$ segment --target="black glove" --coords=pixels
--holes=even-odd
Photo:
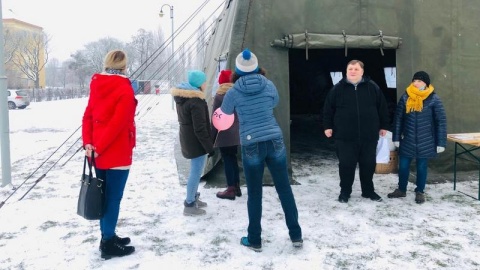
[[[213,152],[208,153],[208,157],[210,157],[214,156],[215,152],[216,151],[211,151]]]

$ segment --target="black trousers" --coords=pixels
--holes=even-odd
[[[339,160],[339,171],[341,192],[347,195],[351,194],[355,176],[355,172],[358,162],[359,168],[359,174],[361,185],[362,194],[369,196],[368,195],[374,192],[373,175],[375,171],[376,163],[376,151],[377,141],[354,141],[336,140],[337,156]]]
[[[240,183],[239,172],[239,168],[237,158],[238,146],[230,146],[226,147],[220,147],[220,151],[223,159],[224,165],[224,169],[226,178],[227,186],[235,186]]]

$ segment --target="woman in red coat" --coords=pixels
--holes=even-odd
[[[100,221],[101,238],[100,247],[102,258],[107,259],[113,257],[130,255],[136,249],[132,246],[127,246],[131,240],[127,237],[121,238],[116,235],[115,231],[118,218],[120,205],[132,161],[133,150],[136,140],[136,131],[134,118],[137,102],[130,80],[125,75],[127,58],[124,52],[119,50],[112,50],[105,56],[104,65],[104,71],[93,75],[90,84],[90,94],[87,106],[84,113],[82,123],[82,137],[87,156],[95,155],[95,168],[97,177],[104,180],[105,188],[105,208],[104,215]]]

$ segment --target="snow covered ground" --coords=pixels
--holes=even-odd
[[[280,203],[273,187],[264,187],[263,212],[263,252],[257,253],[239,245],[240,237],[245,235],[248,221],[246,187],[241,187],[245,195],[233,201],[216,199],[215,195],[221,188],[208,188],[201,184],[200,189],[202,199],[208,203],[207,215],[199,217],[182,216],[185,187],[180,185],[174,157],[174,143],[177,133],[176,113],[171,109],[171,97],[167,95],[140,96],[137,119],[138,137],[133,164],[122,203],[117,233],[121,236],[130,236],[136,249],[134,255],[104,261],[100,259],[98,222],[85,220],[75,214],[84,151],[75,152],[80,146],[80,125],[86,99],[33,103],[27,109],[10,111],[10,135],[13,183],[18,189],[15,193],[8,187],[0,188],[0,202],[6,202],[0,210],[0,269],[436,269],[480,269],[480,202],[453,190],[452,183],[426,185],[427,202],[419,206],[414,201],[414,185],[409,184],[407,197],[402,199],[388,199],[385,195],[396,187],[397,175],[375,175],[374,180],[377,192],[384,198],[384,202],[373,202],[360,196],[359,180],[355,182],[352,197],[347,205],[338,202],[339,184],[336,159],[332,156],[315,157],[309,162],[292,157],[293,175],[300,184],[293,187],[304,237],[304,247],[298,250],[293,248],[289,239]],[[476,181],[461,182],[462,189],[476,195],[478,189]],[[19,200],[42,174],[46,175],[23,199]]]

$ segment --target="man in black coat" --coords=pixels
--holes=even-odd
[[[384,96],[377,84],[371,80],[363,77],[364,71],[364,64],[358,60],[351,60],[347,66],[346,78],[344,78],[331,89],[325,101],[323,116],[324,129],[325,135],[329,138],[333,136],[335,140],[339,162],[340,185],[341,189],[338,200],[343,203],[347,203],[350,197],[354,180],[357,163],[359,164],[359,173],[362,193],[362,197],[381,202],[382,198],[374,191],[373,176],[376,165],[376,148],[379,136],[385,136],[389,125],[387,104]]]

